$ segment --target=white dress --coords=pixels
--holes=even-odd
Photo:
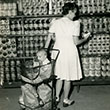
[[[78,36],[79,36],[80,32],[80,22],[79,20],[75,21],[71,21],[71,20],[65,17],[62,17],[62,18],[55,20],[51,25],[49,31],[51,33],[55,33],[56,40],[53,48],[61,50],[60,51],[60,53],[57,60],[55,68],[55,75],[62,80],[80,80],[82,77],[82,73],[80,63],[78,52],[77,48],[73,41],[73,35]],[[51,54],[54,55],[54,54],[55,53]]]

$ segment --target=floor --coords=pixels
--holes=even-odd
[[[72,105],[68,107],[64,108],[62,105],[63,95],[62,96],[60,104],[57,106],[61,109],[59,110],[110,110],[110,85],[102,85],[98,86],[81,86],[80,90],[81,91],[77,92],[76,86],[72,92],[71,98],[75,100],[75,104]],[[12,89],[7,88],[5,89],[0,89],[0,110],[20,110],[18,102],[18,98],[21,93],[21,92],[20,88],[10,88]]]

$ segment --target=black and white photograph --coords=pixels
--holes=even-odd
[[[110,0],[0,0],[0,110],[110,110],[110,47]]]

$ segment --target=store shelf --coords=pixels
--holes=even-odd
[[[8,38],[14,37],[18,37],[22,36],[27,37],[32,36],[30,37],[42,36],[47,36],[49,34],[27,34],[29,35],[23,34],[17,34],[19,35],[15,34],[17,35],[0,35],[0,37],[4,38],[5,37],[10,37]]]
[[[73,81],[73,83],[72,84],[77,86],[81,86],[94,85],[110,85],[110,77],[85,77],[85,78],[79,81]]]
[[[9,26],[7,29],[11,32],[7,34],[5,33],[0,35],[0,40],[5,39],[12,39],[7,42],[6,40],[4,44],[0,41],[1,42],[0,49],[3,51],[2,45],[3,46],[7,45],[11,45],[10,42],[12,42],[14,42],[11,48],[11,49],[7,47],[8,48],[7,51],[13,52],[14,52],[12,47],[13,47],[14,44],[16,47],[16,56],[9,57],[3,56],[5,57],[0,57],[0,68],[5,74],[7,79],[7,81],[9,77],[13,77],[11,75],[11,71],[17,71],[18,68],[18,70],[21,68],[16,67],[20,62],[23,59],[32,59],[33,54],[37,49],[39,45],[39,48],[42,47],[45,42],[46,38],[48,35],[49,24],[52,19],[55,18],[59,18],[63,16],[62,14],[54,14],[36,15],[32,15],[29,13],[28,12],[29,10],[29,8],[27,7],[31,5],[33,6],[33,5],[28,3],[30,3],[30,1],[26,2],[28,5],[26,5],[25,11],[28,10],[26,15],[23,15],[23,12],[20,12],[20,14],[18,9],[16,13],[17,14],[19,15],[13,16],[0,16],[1,24],[2,24],[1,31],[3,28],[5,32],[5,26]],[[92,37],[90,38],[91,44],[95,43],[95,46],[93,45],[90,47],[89,48],[93,48],[91,50],[95,47],[95,48],[101,50],[103,46],[104,48],[107,46],[107,48],[109,48],[109,52],[107,53],[101,52],[97,53],[91,52],[86,53],[88,48],[88,43],[85,47],[85,44],[83,44],[83,50],[85,49],[84,53],[83,51],[84,54],[80,54],[81,58],[86,58],[90,60],[97,57],[98,58],[101,60],[100,62],[102,62],[103,59],[108,59],[108,63],[107,61],[105,66],[103,63],[103,65],[106,69],[106,65],[109,65],[110,67],[109,61],[110,63],[110,46],[108,46],[110,44],[110,38],[109,40],[110,34],[110,12],[101,13],[101,11],[100,9],[99,11],[100,13],[86,13],[80,14],[81,22],[83,25],[84,26],[83,31],[89,31],[92,33]],[[106,78],[103,76],[99,77],[95,76],[97,77],[86,77],[82,80],[80,81],[76,81],[72,84],[77,85],[97,85],[110,84],[110,77],[106,77]],[[20,80],[18,79],[19,81],[16,82],[16,80],[11,82],[6,81],[4,84],[4,87],[16,87],[20,86]],[[90,11],[94,11],[93,12],[97,11],[97,9],[86,10],[88,5],[90,8],[89,4],[84,4],[85,9],[82,10],[86,12]],[[102,43],[106,43],[109,44],[105,46],[102,45],[102,46],[100,49],[98,44],[97,48],[96,45],[98,43],[101,45]],[[105,36],[104,35],[109,35],[107,39],[108,40],[100,39]],[[9,23],[5,23],[5,19],[9,21]],[[58,10],[59,10],[59,13],[61,12],[60,8],[62,7],[60,6]],[[100,41],[97,42],[97,37],[98,37]],[[61,1],[61,4],[62,6],[64,1]],[[92,65],[87,62],[86,62],[89,66]],[[96,39],[92,39],[95,35]],[[18,71],[18,73],[15,73],[16,75],[21,72]],[[2,2],[6,2],[7,0],[4,1],[2,0]],[[81,1],[82,4],[79,5],[82,6],[83,2]],[[7,69],[6,68],[5,70],[6,66],[8,66]],[[60,4],[60,1],[57,2]],[[34,29],[33,33],[32,30],[32,29]],[[94,65],[97,65],[95,62]],[[13,0],[11,1],[15,1],[16,2],[17,1]],[[5,53],[6,51],[6,50],[4,50]],[[101,67],[100,72],[102,68]],[[6,12],[5,8],[4,9]],[[29,16],[28,15],[28,14],[30,14]],[[99,36],[102,35],[103,35],[103,36]],[[38,23],[37,21],[38,19]],[[17,33],[18,31],[18,35]],[[41,46],[40,44],[41,42]]]
[[[0,20],[2,18],[44,18],[48,17],[49,18],[61,17],[64,15],[60,14],[49,14],[47,15],[29,15],[31,16],[27,15],[23,15],[11,16],[0,16]],[[81,14],[78,16],[83,17],[105,17],[103,16],[107,17],[110,17],[110,13],[88,13],[86,14]]]
[[[110,17],[110,13],[89,13],[85,14],[81,14],[80,17],[105,17],[103,16],[107,17]]]

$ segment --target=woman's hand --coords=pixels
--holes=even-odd
[[[88,39],[90,37],[91,33],[89,32],[87,33],[83,33],[83,37],[84,39]]]

